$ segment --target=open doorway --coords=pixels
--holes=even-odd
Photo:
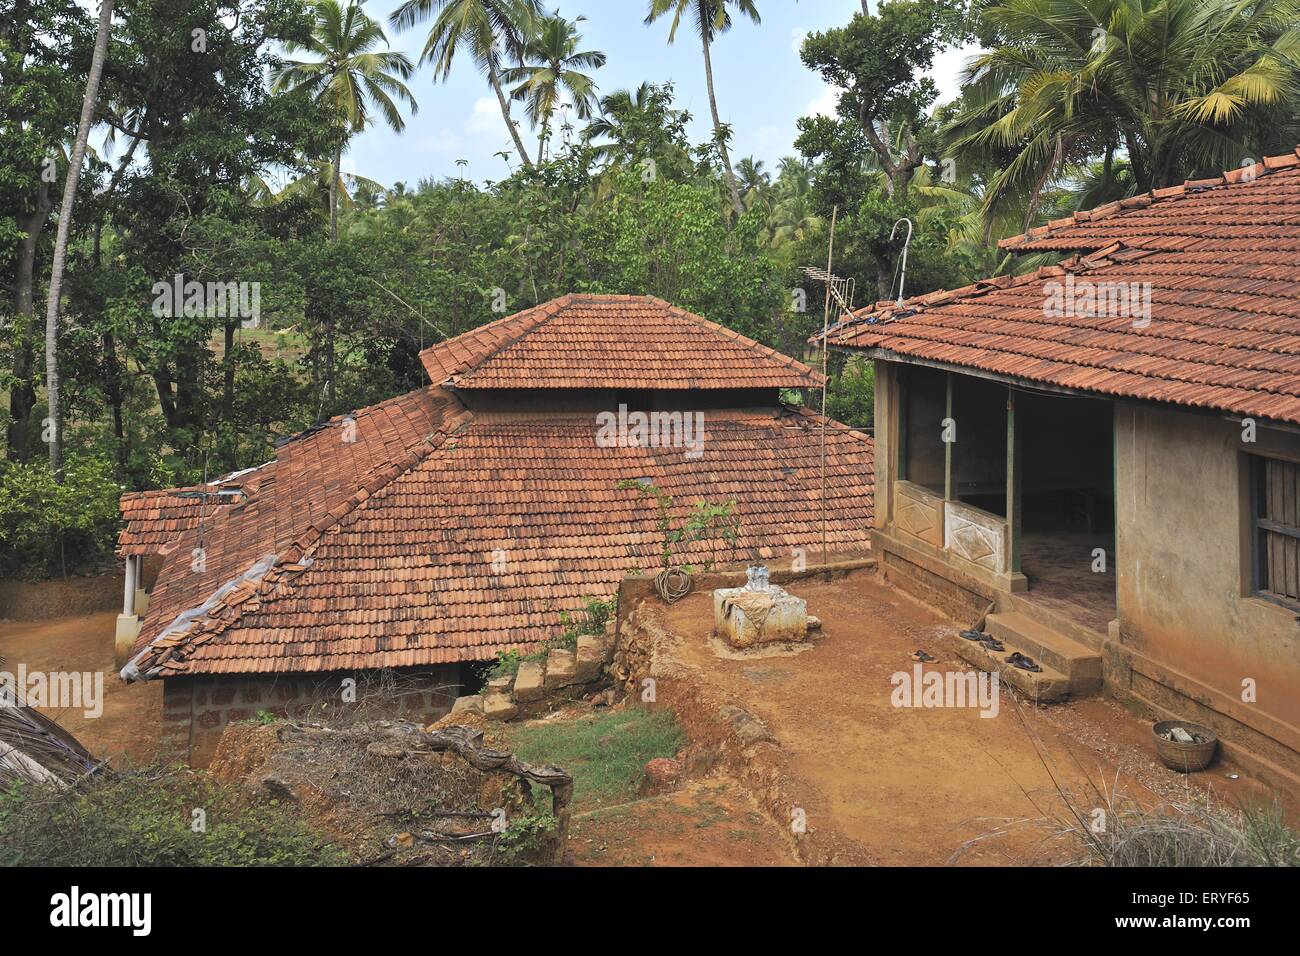
[[[1102,634],[1115,616],[1113,406],[1111,401],[1007,386],[1004,382],[914,365],[907,369],[900,464],[901,477],[950,502],[959,503],[1003,521],[1008,520],[1008,406],[1014,399],[1021,512],[1016,533],[1020,570],[1027,580],[1029,598]]]
[[[1116,614],[1115,579],[1113,404],[1109,401],[1070,396],[1017,391],[1016,396],[1016,425],[1021,437],[1022,475],[1020,567],[1029,582],[1028,598],[1062,613],[1102,634]]]

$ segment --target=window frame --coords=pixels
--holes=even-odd
[[[1249,467],[1250,493],[1251,564],[1251,588],[1252,596],[1294,611],[1300,611],[1300,600],[1266,589],[1264,575],[1267,563],[1265,548],[1267,539],[1264,533],[1283,535],[1300,541],[1300,526],[1294,527],[1263,517],[1265,486],[1267,478],[1267,463],[1274,462],[1300,470],[1300,462],[1272,455],[1251,453],[1247,455]],[[1297,515],[1300,516],[1300,496],[1296,502]]]

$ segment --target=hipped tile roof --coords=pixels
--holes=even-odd
[[[622,479],[648,480],[675,497],[675,522],[700,500],[735,501],[741,529],[735,552],[713,539],[686,544],[681,561],[792,557],[795,549],[821,550],[821,418],[785,407],[706,410],[702,445],[690,447],[598,447],[595,412],[470,411],[454,391],[435,385],[332,421],[281,446],[249,501],[225,507],[202,525],[185,529],[165,560],[131,662],[122,674],[129,679],[180,674],[278,673],[419,665],[490,659],[499,651],[529,647],[557,633],[563,612],[580,610],[583,598],[609,596],[627,572],[656,570],[662,539],[653,500],[617,486]],[[873,485],[871,437],[830,421],[826,427],[826,536],[828,552],[869,551]],[[727,373],[770,375],[802,367],[786,357],[742,345]],[[462,336],[437,353],[435,380],[469,348],[482,340]],[[583,302],[583,322],[602,312],[589,305],[653,300],[576,297],[559,303]],[[610,366],[605,373],[623,382],[634,381]],[[636,325],[616,326],[616,335],[627,336]]]
[[[1001,276],[962,288],[864,308],[833,326],[828,341],[836,347],[873,350],[1082,391],[1182,405],[1300,424],[1300,169],[1285,159],[1271,162],[1272,175],[1232,176],[1236,183],[1215,189],[1217,210],[1231,209],[1243,222],[1270,222],[1269,228],[1210,226],[1210,220],[1228,214],[1211,210],[1198,193],[1151,205],[1138,216],[1122,213],[1103,220],[1113,238],[1102,248],[1020,277]],[[1100,287],[1141,291],[1150,283],[1150,319],[1112,307],[1061,311],[1047,307],[1054,295]],[[1051,241],[1093,243],[1095,232],[1082,227],[1057,234]]]
[[[469,389],[710,389],[819,387],[821,375],[803,364],[724,327],[649,296],[569,295],[489,324],[425,350],[420,356],[433,384]]]
[[[490,659],[498,652],[525,648],[560,633],[562,612],[579,610],[584,596],[610,596],[628,572],[656,573],[662,539],[654,501],[632,489],[618,490],[619,481],[647,479],[675,497],[674,524],[699,501],[735,501],[741,532],[735,551],[714,538],[691,543],[680,553],[684,561],[790,558],[796,548],[820,551],[820,419],[808,413],[767,409],[708,411],[701,457],[691,460],[681,448],[597,448],[593,414],[533,416],[496,413],[479,417],[340,517],[337,522],[260,582],[241,587],[223,610],[171,646],[172,656],[162,663],[165,673],[267,673],[422,665]],[[827,539],[830,552],[866,553],[872,513],[871,438],[831,423],[827,436]],[[177,603],[160,593],[170,610],[150,613],[139,646],[147,645]],[[259,549],[243,549],[241,562]]]
[[[142,628],[136,651],[150,651],[142,665],[167,669],[177,647],[207,639],[236,616],[240,606],[259,587],[269,587],[294,568],[307,550],[366,498],[435,447],[459,426],[464,410],[454,397],[438,389],[426,388],[334,420],[278,447],[274,469],[249,501],[222,509],[209,524],[186,531],[163,564]],[[256,582],[234,585],[254,566],[269,559],[276,565]],[[211,602],[193,623],[177,619]]]

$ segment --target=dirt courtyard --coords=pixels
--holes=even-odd
[[[804,580],[789,586],[825,624],[811,647],[793,655],[740,658],[719,656],[717,642],[711,642],[712,598],[710,591],[694,593],[671,607],[652,608],[671,640],[658,651],[701,680],[728,693],[765,724],[786,754],[800,794],[806,794],[808,828],[827,827],[860,845],[880,865],[1061,864],[1078,856],[1079,846],[1058,836],[1056,822],[1073,821],[1062,791],[1085,818],[1116,790],[1145,804],[1195,795],[1210,787],[1229,804],[1270,795],[1242,769],[1220,759],[1205,772],[1184,777],[1157,764],[1150,742],[1150,725],[1112,701],[1094,698],[1038,708],[1002,687],[996,716],[982,717],[977,707],[898,707],[890,703],[895,672],[914,673],[913,651],[924,650],[937,659],[922,670],[970,672],[970,666],[950,652],[943,634],[956,634],[951,625],[867,572],[832,581]]]
[[[1242,769],[1221,759],[1205,772],[1184,777],[1155,762],[1148,723],[1111,701],[1092,698],[1038,709],[1002,689],[996,717],[983,718],[976,708],[902,708],[891,705],[892,674],[913,672],[912,652],[921,649],[938,658],[923,671],[969,671],[947,648],[951,625],[865,571],[829,582],[806,580],[789,586],[824,623],[822,633],[803,652],[747,658],[721,657],[712,638],[712,598],[709,591],[694,593],[670,608],[648,599],[645,609],[671,638],[660,651],[706,685],[724,692],[764,723],[785,755],[810,830],[830,830],[863,850],[862,858],[884,865],[995,865],[1070,862],[1078,846],[1054,837],[1054,822],[1069,819],[1063,789],[1084,813],[1103,804],[1102,794],[1117,789],[1145,803],[1196,796],[1208,788],[1229,805],[1270,798],[1272,793]],[[687,781],[679,791],[607,806],[577,806],[570,835],[571,860],[578,865],[798,865],[794,838],[740,781],[719,772]],[[50,713],[92,751],[119,764],[149,762],[157,749],[161,705],[160,683],[127,685],[118,680],[112,657],[113,612],[45,621],[0,621],[0,651],[8,669],[101,671],[104,675],[104,713],[96,720],[74,711]]]
[[[80,710],[40,709],[72,734],[94,755],[108,758],[120,767],[124,762],[139,764],[151,762],[155,756],[161,724],[162,686],[158,681],[127,685],[119,677],[112,653],[116,613],[110,611],[81,616],[32,621],[0,620],[0,654],[7,662],[4,669],[14,674],[23,663],[29,672],[69,671],[103,673],[103,714],[90,719]]]

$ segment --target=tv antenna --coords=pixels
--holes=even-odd
[[[856,281],[854,277],[844,278],[830,274],[827,270],[812,266],[806,266],[799,269],[803,274],[814,281],[828,284],[830,297],[834,300],[843,314],[852,314]]]
[[[896,305],[903,305],[908,251],[913,232],[913,224],[909,218],[904,217],[897,220],[891,230],[890,241],[894,241],[899,224],[907,223],[907,236],[904,241],[898,290]]]
[[[851,314],[855,285],[854,280],[835,277],[833,270],[833,258],[838,209],[837,204],[833,209],[830,223],[826,269],[822,270],[815,267],[805,267],[801,270],[810,278],[825,283],[826,291],[824,302],[823,329],[821,338],[822,350],[822,369],[820,439],[821,491],[820,496],[821,558],[823,565],[828,564],[827,543],[827,499],[826,423],[828,359],[828,338],[830,323],[830,313],[832,298],[842,310],[842,314]]]

